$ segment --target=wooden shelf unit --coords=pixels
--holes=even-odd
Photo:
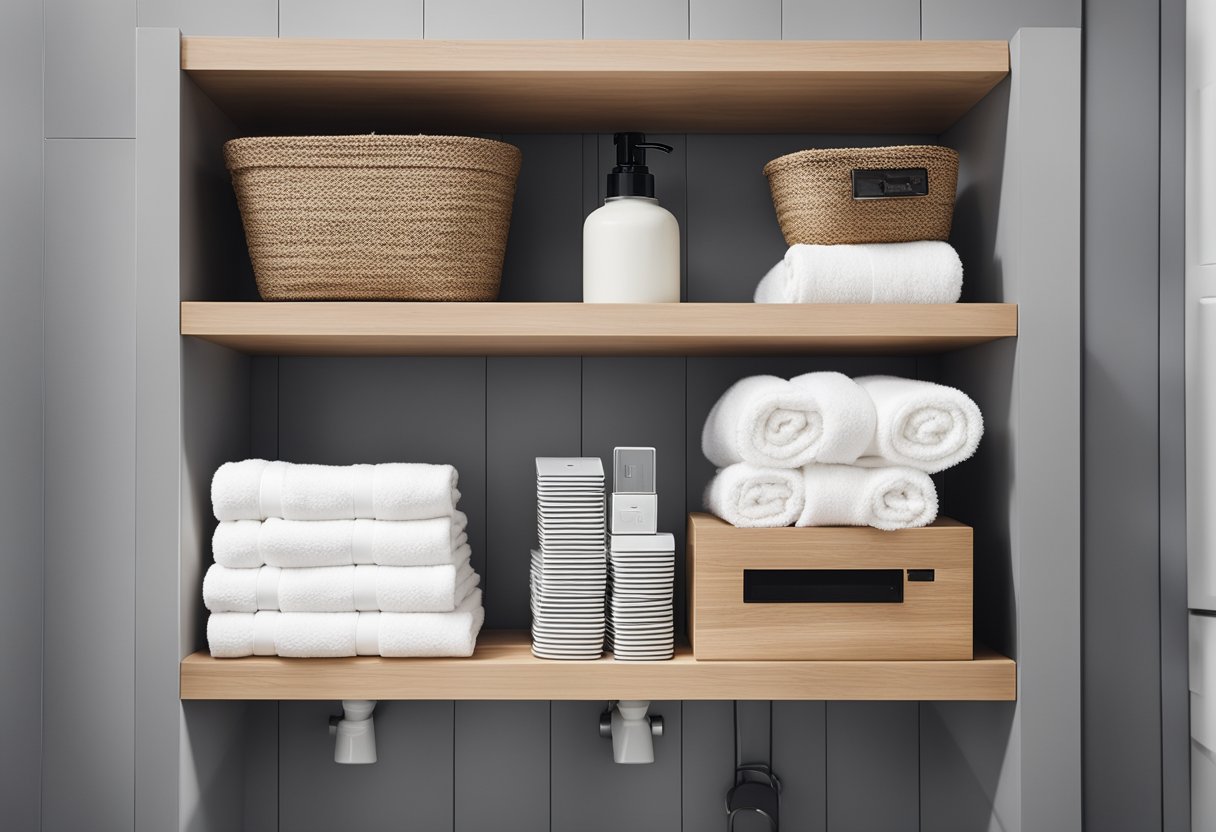
[[[1010,73],[1009,47],[1004,41],[775,42],[719,41],[400,41],[184,37],[181,42],[180,68],[244,132],[363,131],[604,133],[622,128],[679,133],[843,133],[940,134],[952,126]],[[1018,335],[1016,304],[892,305],[764,305],[732,303],[661,305],[205,302],[180,304],[180,333],[249,353],[284,355],[682,355],[879,354],[943,352]],[[971,661],[696,661],[685,645],[670,662],[566,662],[535,659],[527,632],[484,630],[471,658],[213,659],[205,650],[188,656],[179,664],[182,700],[469,699],[535,700],[670,699],[1011,701],[1017,697],[1016,663],[982,647]]]
[[[1017,305],[1011,304],[889,305],[763,305],[743,303],[627,305],[566,303],[182,302],[180,332],[249,353],[292,355],[728,355],[751,354],[879,354],[946,351],[1017,335]]]
[[[623,127],[653,132],[764,133],[768,132],[943,133],[1010,72],[1009,48],[1005,41],[489,41],[277,39],[230,37],[184,37],[180,65],[219,107],[242,126],[338,123],[361,129],[489,130],[511,132],[612,132]]]
[[[674,659],[666,662],[568,661],[541,660],[532,656],[527,632],[489,630],[482,633],[471,658],[401,659],[366,657],[332,659],[295,659],[268,657],[213,659],[205,650],[186,657],[180,665],[180,695],[183,700],[323,700],[330,699],[419,700],[595,700],[599,699],[698,700],[944,700],[1013,701],[1016,697],[1016,662],[985,648],[978,648],[973,661],[695,661],[687,647],[679,648]]]

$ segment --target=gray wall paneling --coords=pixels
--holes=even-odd
[[[522,161],[516,192],[504,265],[500,297],[501,301],[579,301],[582,297],[582,234],[585,179],[584,137],[580,135],[512,134],[501,138],[521,149]],[[594,155],[589,166],[594,167]]]
[[[424,36],[431,39],[465,38],[470,39],[578,39],[583,36],[583,4],[578,0],[431,0],[424,4]]]
[[[54,611],[45,621],[44,687],[43,828],[47,830],[128,830],[133,828],[135,571],[135,288],[135,144],[126,140],[83,141],[57,140],[46,142],[45,203],[47,237],[55,242],[45,252],[46,328],[55,335],[46,341],[45,503],[52,507],[45,526],[45,590]]]
[[[879,39],[916,40],[921,37],[921,0],[862,0],[858,2],[840,2],[836,0],[782,0],[782,36],[786,39],[833,40]]]
[[[1160,289],[1158,330],[1160,357],[1159,404],[1159,462],[1161,658],[1162,772],[1163,832],[1184,832],[1190,829],[1189,768],[1189,730],[1186,511],[1185,348],[1184,340],[1185,284],[1185,128],[1186,0],[1161,0],[1161,31],[1160,236],[1159,253]]]
[[[1080,660],[1079,467],[1061,462],[1080,459],[1080,254],[1077,231],[1080,220],[1080,38],[1076,29],[1022,30],[1011,44],[1012,74],[1007,90],[986,100],[943,138],[964,151],[955,239],[968,263],[971,299],[1002,299],[1019,303],[1020,337],[1015,344],[999,344],[948,355],[940,363],[943,379],[972,393],[985,413],[986,437],[978,457],[946,476],[953,513],[976,526],[976,637],[1013,653],[1019,661],[1019,701],[1010,714],[1005,705],[985,705],[978,720],[974,704],[923,704],[922,821],[926,828],[963,829],[982,821],[1013,829],[1072,829],[1080,827]],[[996,807],[986,817],[959,817],[967,808],[984,804]],[[1002,96],[1008,95],[1007,123],[1000,112]]]
[[[414,39],[422,37],[424,0],[346,0],[340,4],[328,0],[278,0],[279,36],[286,37],[372,38]]]
[[[782,36],[782,0],[706,0],[689,0],[689,38],[694,39],[734,39],[779,40]]]
[[[1084,717],[1086,822],[1092,828],[1161,829],[1161,657],[1159,482],[1159,281],[1160,128],[1159,123],[1159,3],[1152,0],[1089,3],[1086,20],[1085,291],[1084,425],[1085,533],[1084,669],[1086,681]],[[1119,169],[1118,182],[1107,175]],[[1116,411],[1121,419],[1103,418]]]
[[[803,701],[787,702],[772,702],[772,766],[782,779],[783,787],[780,822],[783,827],[801,832],[827,832],[827,703]]]
[[[546,701],[463,702],[455,702],[454,829],[458,832],[479,832],[492,829],[501,832],[532,832],[550,828],[551,704]]]
[[[957,39],[1010,39],[1020,28],[1039,27],[1081,27],[1083,6],[1082,0],[957,0],[921,0],[921,37],[926,40]]]
[[[0,529],[5,530],[0,549],[0,655],[5,656],[6,672],[0,678],[0,712],[10,715],[0,753],[0,815],[15,829],[37,829],[40,822],[42,654],[43,624],[43,263],[42,10],[39,0],[23,0],[0,5],[0,108],[7,115],[0,125],[0,177],[6,193],[0,200],[0,368],[0,488]]]
[[[280,13],[278,0],[136,0],[137,27],[177,28],[186,35],[225,36],[250,36],[273,37],[279,34],[278,18]],[[351,5],[350,0],[346,0],[342,6]]]
[[[690,0],[583,0],[583,37],[590,39],[656,39],[685,40],[689,38]]]
[[[486,377],[486,432],[486,478],[488,499],[485,521],[487,531],[486,566],[482,576],[485,594],[487,628],[528,629],[531,619],[527,586],[532,548],[536,546],[536,519],[535,457],[581,455],[582,369],[578,357],[520,358],[493,357],[488,359]]]
[[[180,792],[146,794],[146,790],[161,788],[145,776],[136,783],[137,803],[144,804],[137,807],[139,829],[180,829],[184,832],[219,832],[256,829],[243,824],[246,793],[259,782],[256,778],[245,778],[245,772],[252,758],[245,744],[249,734],[256,734],[255,726],[245,724],[243,717],[246,712],[258,709],[262,703],[218,702],[183,702],[180,733],[161,738],[161,745],[180,752],[180,768],[175,760],[166,770],[182,783]],[[153,826],[167,818],[169,826]],[[176,812],[180,804],[180,820]]]
[[[724,826],[723,801],[727,790],[734,781],[735,740],[732,701],[684,701],[681,706],[681,778],[679,786],[682,798],[681,830],[719,829]]]
[[[895,832],[920,829],[919,806],[919,749],[918,702],[829,702],[827,706],[826,734],[827,758],[827,828],[833,832],[863,832],[880,829]]]
[[[129,138],[135,136],[135,37],[136,15],[135,0],[47,0],[43,3],[45,60],[44,97],[44,131],[47,138]]]

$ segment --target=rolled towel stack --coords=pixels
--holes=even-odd
[[[208,640],[213,657],[274,655],[295,657],[380,656],[471,656],[484,618],[480,579],[471,566],[465,514],[458,510],[457,472],[452,466],[411,463],[340,466],[302,465],[253,459],[222,465],[212,481],[212,506],[219,522],[213,538],[214,562],[203,582],[204,603],[209,611]]]
[[[937,491],[930,475],[963,461],[975,453],[983,433],[982,415],[973,401],[959,390],[935,383],[885,376],[869,376],[851,380],[839,373],[811,373],[787,381],[767,375],[743,379],[726,391],[711,411],[703,429],[702,446],[707,459],[720,467],[705,491],[705,508],[736,527],[866,525],[886,530],[925,526],[937,519]]]
[[[956,303],[962,294],[963,268],[957,252],[945,241],[917,241],[913,242],[830,245],[794,244],[785,255],[761,280],[754,295],[755,303],[801,303],[868,304],[880,303],[935,304]]]

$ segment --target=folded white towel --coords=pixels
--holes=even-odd
[[[454,609],[478,586],[479,578],[467,561],[461,564],[418,567],[384,567],[372,565],[323,567],[290,569],[268,566],[252,569],[235,569],[216,564],[209,567],[203,582],[204,605],[212,612],[255,612],[261,610],[280,610],[284,612],[343,612],[366,611],[411,612],[446,612]]]
[[[983,416],[972,399],[957,389],[934,383],[888,376],[869,376],[855,379],[874,401],[877,417],[877,430],[873,441],[857,464],[870,467],[907,466],[931,473],[935,473],[964,461],[975,453],[983,433]]]
[[[256,655],[306,658],[375,655],[390,657],[436,657],[472,655],[484,618],[481,590],[474,590],[455,611],[444,613],[351,612],[347,613],[288,613],[273,611],[250,613],[214,613],[208,621],[208,641],[212,657],[232,658]]]
[[[845,303],[860,304],[883,303],[932,304],[956,303],[961,295],[963,268],[957,253],[948,243],[937,241],[918,241],[902,243],[842,245],[792,245],[784,258],[767,273],[756,288],[755,303]]]
[[[705,509],[737,527],[780,527],[792,525],[803,510],[805,489],[803,471],[796,469],[758,467],[747,463],[736,463],[718,471],[707,486],[704,497]]]
[[[413,520],[453,516],[460,495],[457,489],[457,472],[452,466],[417,463],[395,463],[342,466],[308,465],[252,459],[221,465],[212,481],[212,501],[216,518],[221,521],[266,519],[276,517],[292,520],[335,520],[346,519]]]
[[[891,530],[924,526],[936,520],[938,508],[937,492],[932,479],[924,472],[904,467],[865,468],[843,465],[809,465],[803,471],[805,479],[805,507],[796,522],[796,526],[871,526],[879,529]]]
[[[241,520],[218,523],[213,538],[212,547],[215,563],[232,568],[251,568],[266,565],[289,568],[375,564],[383,566],[423,566],[456,563],[469,558],[466,529],[467,517],[458,510],[450,517],[402,521],[352,520],[299,521],[270,518],[264,521]]]
[[[801,375],[790,382],[774,376],[762,375],[743,378],[730,387],[713,406],[703,427],[702,449],[707,459],[719,467],[746,461],[758,466],[796,468],[816,460],[845,463],[854,461],[865,449],[873,436],[875,419],[873,404],[861,389],[845,375],[833,372],[818,372]]]

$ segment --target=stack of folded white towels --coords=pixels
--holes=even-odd
[[[755,303],[802,303],[869,304],[876,303],[937,304],[956,303],[960,298],[963,280],[963,267],[957,252],[948,243],[939,241],[913,241],[915,242],[827,245],[794,244],[759,283],[754,296]]]
[[[214,565],[209,568],[203,583],[204,604],[210,612],[208,640],[213,657],[268,655],[296,657],[333,657],[363,655],[403,657],[471,655],[484,619],[479,577],[471,567],[465,515],[458,510],[457,472],[452,466],[411,463],[340,466],[304,465],[254,459],[221,465],[212,482],[212,504],[218,523],[213,539]]]
[[[957,464],[973,455],[983,434],[983,420],[977,405],[960,390],[934,383],[888,376],[849,377],[835,372],[813,372],[787,380],[772,376],[752,376],[736,382],[714,405],[703,428],[702,445],[705,456],[719,468],[705,492],[705,509],[738,527],[758,527],[853,525],[892,530],[932,524],[939,510],[936,489],[930,475]]]

